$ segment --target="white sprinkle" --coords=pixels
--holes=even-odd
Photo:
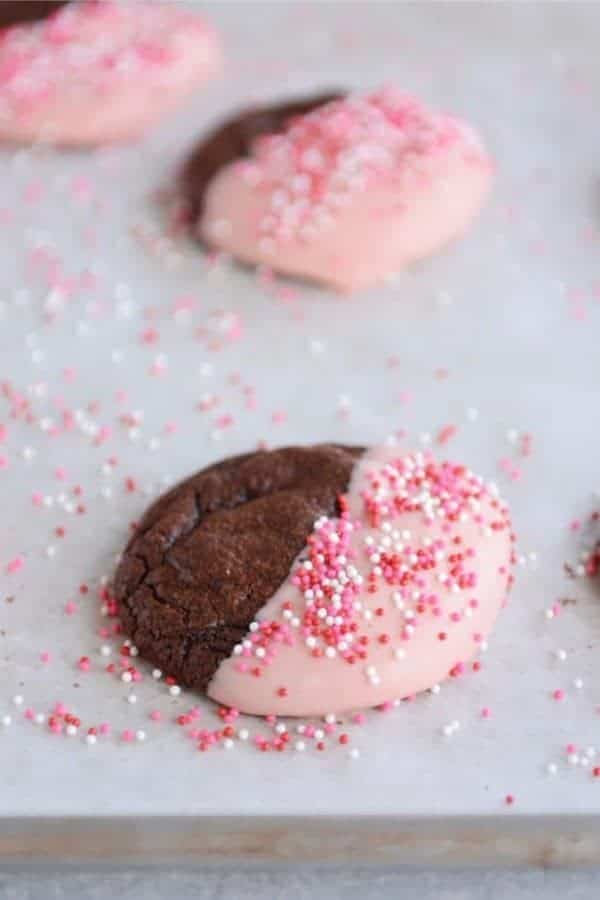
[[[548,774],[552,776],[556,775],[558,770],[558,766],[554,763],[553,764],[552,762],[547,764],[546,770]]]
[[[576,766],[580,763],[580,759],[579,755],[575,753],[570,753],[572,754],[568,754],[567,759],[568,764],[572,766]]]
[[[225,750],[230,750],[235,746],[234,741],[230,738],[226,738],[223,743],[223,746]]]
[[[68,724],[65,729],[66,734],[69,736],[74,736],[77,734],[78,730],[77,726],[73,724]]]
[[[573,685],[575,689],[580,690],[583,688],[584,684],[583,680],[581,678],[577,678],[573,680]]]
[[[238,732],[238,738],[243,741],[247,740],[249,736],[249,731],[246,729],[240,729]]]
[[[360,756],[360,752],[357,748],[353,748],[349,750],[348,754],[349,758],[355,760],[359,758]]]
[[[133,677],[131,672],[127,671],[124,671],[121,675],[121,680],[125,683],[129,683],[131,682]]]
[[[10,715],[6,714],[2,716],[1,720],[0,720],[3,726],[8,727],[12,724],[12,718]]]
[[[558,660],[562,662],[564,662],[567,658],[567,653],[564,649],[560,648],[555,651],[555,655]]]
[[[142,742],[145,741],[146,737],[146,732],[143,730],[138,730],[135,735],[138,742]]]
[[[46,717],[43,713],[40,713],[36,714],[34,719],[35,723],[36,724],[41,725],[45,723],[46,721]]]
[[[110,656],[112,652],[112,648],[108,645],[102,645],[100,648],[100,654],[105,657],[106,657]]]
[[[177,685],[172,685],[169,687],[169,691],[170,695],[175,697],[180,695],[181,691],[181,688]]]
[[[15,695],[13,698],[13,702],[15,706],[21,706],[24,701],[24,699],[22,695]]]
[[[156,680],[158,680],[162,678],[162,671],[159,669],[155,668],[152,672],[152,677]]]
[[[97,739],[96,735],[92,734],[87,734],[85,740],[88,745],[94,745],[97,743]]]
[[[304,741],[298,740],[300,741],[296,741],[294,745],[295,749],[299,752],[303,752],[304,751],[306,746]]]
[[[135,704],[137,701],[137,696],[132,693],[127,696],[127,702],[131,704]]]

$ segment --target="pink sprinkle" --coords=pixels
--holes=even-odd
[[[4,442],[6,440],[7,434],[7,429],[5,425],[1,424],[0,425],[0,443]]]
[[[552,696],[555,701],[560,701],[564,699],[565,695],[564,691],[561,689],[555,689],[557,690],[553,691]]]
[[[64,716],[68,711],[67,707],[61,702],[56,702],[54,709],[55,714],[60,716]]]
[[[570,744],[567,744],[565,749],[567,754],[571,754],[576,753],[577,749],[576,745],[572,743],[568,743]]]
[[[92,183],[86,176],[77,176],[72,179],[71,185],[71,189],[75,197],[86,198],[90,196],[92,192]]]
[[[24,567],[25,561],[22,556],[18,556],[9,561],[6,567],[7,574],[14,574],[20,571]]]
[[[152,712],[151,710],[149,717],[152,721],[157,722],[161,721],[162,717],[162,713],[158,710],[153,710]]]
[[[507,794],[505,798],[505,804],[509,806],[513,805],[515,801],[515,797],[511,794]]]
[[[454,425],[449,424],[440,429],[437,436],[437,441],[440,445],[444,445],[456,435],[458,428]]]
[[[68,601],[65,605],[64,610],[65,614],[69,616],[73,615],[78,612],[78,608],[77,604],[73,601]]]
[[[131,742],[135,740],[135,733],[129,729],[124,729],[121,734],[121,740],[124,742]]]
[[[276,411],[272,413],[271,419],[274,424],[282,424],[286,422],[287,418],[287,413],[284,411]]]
[[[48,651],[44,651],[40,653],[40,659],[42,663],[49,663],[51,659],[51,655]]]
[[[487,707],[483,707],[481,711],[481,717],[485,719],[486,719],[490,718],[491,714],[491,710]]]
[[[234,417],[230,414],[225,414],[215,420],[215,426],[220,429],[224,429],[230,427],[234,424]]]
[[[24,712],[24,717],[28,720],[33,720],[35,716],[35,711],[31,708],[27,708]]]
[[[109,735],[111,731],[111,727],[109,723],[100,723],[98,731],[99,729],[100,734],[105,735]]]
[[[528,457],[532,454],[533,439],[532,435],[528,433],[522,435],[521,440],[521,453],[523,457]]]

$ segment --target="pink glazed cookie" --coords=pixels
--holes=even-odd
[[[491,183],[493,165],[477,133],[466,124],[447,115],[429,110],[420,102],[392,87],[371,94],[340,97],[287,120],[281,130],[256,136],[246,156],[222,166],[204,189],[196,231],[203,241],[247,263],[264,264],[281,272],[325,283],[343,292],[367,288],[411,263],[429,255],[464,233],[483,205]],[[212,153],[215,135],[205,144]],[[193,158],[201,162],[202,145]],[[223,131],[234,127],[228,122]],[[268,124],[268,109],[263,117]]]
[[[141,654],[182,683],[202,690],[219,703],[249,714],[299,716],[338,713],[410,696],[463,673],[488,636],[512,582],[513,536],[508,509],[493,488],[462,465],[437,461],[428,453],[406,453],[392,447],[368,449],[320,445],[261,452],[219,463],[184,482],[150,508],[124,554],[115,583],[124,626]]]
[[[83,0],[77,3],[67,3],[52,12],[52,4],[35,4],[50,9],[52,14],[40,13],[37,21],[19,21],[0,30],[0,140],[13,143],[44,142],[72,146],[95,145],[136,139],[214,74],[220,63],[220,51],[217,37],[199,14],[179,6],[147,2],[123,3],[112,0]]]

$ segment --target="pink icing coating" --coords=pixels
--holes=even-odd
[[[287,273],[327,282],[343,292],[363,288],[431,253],[464,232],[481,207],[491,184],[492,164],[475,132],[457,119],[431,111],[415,99],[391,87],[370,95],[349,97],[328,104],[292,121],[284,133],[262,137],[255,142],[252,158],[224,167],[209,186],[198,231],[203,239],[245,261],[266,264]]]
[[[216,36],[198,14],[177,6],[147,2],[119,3],[112,0],[85,0],[63,7],[48,19],[16,26],[0,32],[0,140],[11,142],[47,141],[67,145],[79,145],[113,142],[137,137],[214,73],[220,62],[220,50]]]
[[[389,446],[368,451],[356,466],[339,519],[320,519],[288,578],[260,610],[244,642],[219,667],[208,688],[208,695],[218,702],[250,714],[320,715],[379,705],[391,699],[408,697],[464,672],[467,662],[476,654],[491,629],[512,582],[512,533],[508,510],[489,486],[463,466],[435,462],[429,454],[403,454]]]

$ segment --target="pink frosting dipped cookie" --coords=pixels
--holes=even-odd
[[[136,139],[215,73],[220,61],[219,44],[215,34],[199,14],[174,4],[160,4],[148,2],[124,3],[107,0],[84,0],[61,6],[49,16],[33,22],[20,22],[0,30],[0,141],[20,143],[42,141],[62,145],[93,145]]]
[[[206,688],[210,698],[247,713],[298,716],[338,713],[413,695],[463,672],[488,635],[512,583],[513,537],[508,509],[493,489],[462,465],[436,462],[429,453],[404,454],[391,447],[369,450],[357,460],[338,516],[320,518],[286,579],[255,616],[245,636],[219,666]]]
[[[203,241],[247,263],[267,265],[281,272],[329,284],[342,292],[367,288],[407,265],[434,252],[463,233],[480,210],[490,187],[493,166],[479,137],[468,125],[447,115],[431,111],[414,98],[391,87],[369,95],[352,95],[335,99],[287,120],[280,131],[255,137],[247,157],[228,162],[217,171],[204,190],[196,229]]]

